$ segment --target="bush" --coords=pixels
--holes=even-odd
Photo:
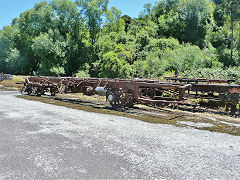
[[[76,73],[76,77],[81,78],[89,78],[90,76],[88,73],[82,70],[80,70]]]
[[[154,49],[156,48],[162,50],[160,51],[164,51],[168,49],[174,50],[179,48],[182,46],[179,43],[179,41],[173,38],[162,38],[160,39],[152,39],[152,40],[149,44],[148,48],[150,49],[148,50]]]
[[[134,76],[137,77],[150,78],[154,78],[159,77],[165,72],[165,68],[166,66],[163,61],[159,58],[156,52],[152,52],[147,54],[146,60],[141,60],[135,61],[132,67],[133,67]]]
[[[226,69],[222,68],[200,68],[196,70],[182,72],[180,76],[190,77],[195,78],[202,78],[219,79],[228,79],[235,80],[237,82],[240,78],[240,67],[230,67]]]
[[[64,67],[52,67],[50,70],[51,74],[56,75],[64,75],[65,73]]]
[[[133,70],[133,76],[136,77],[140,78],[147,77],[146,74],[148,68],[147,67],[147,61],[143,60],[138,60],[137,62],[136,60],[132,66]]]
[[[201,68],[210,68],[221,67],[222,65],[223,64],[219,63],[217,57],[215,53],[215,49],[214,48],[201,50],[198,46],[193,46],[189,44],[186,44],[180,48],[173,51],[169,51],[163,55],[163,61],[165,61],[164,65],[165,64],[167,65],[166,70],[176,70],[177,68],[178,72],[181,72],[195,70]]]
[[[131,77],[131,73],[132,69],[130,65],[124,58],[125,57],[121,57],[121,53],[116,53],[112,51],[109,52],[103,55],[102,59],[101,70],[101,77],[116,78],[127,78]]]
[[[46,63],[41,63],[39,69],[36,73],[37,75],[52,76],[61,76],[65,74],[65,71],[63,67],[60,67],[56,66],[52,67]]]

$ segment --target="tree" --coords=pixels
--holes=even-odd
[[[150,3],[148,3],[144,5],[144,9],[141,13],[140,11],[139,17],[142,18],[150,18],[151,17],[152,9],[152,4]]]
[[[127,15],[125,15],[121,17],[124,21],[125,23],[125,32],[127,33],[130,27],[132,20],[133,19],[129,16]]]
[[[208,33],[212,30],[212,26],[214,25],[213,10],[214,12],[214,5],[211,1],[207,0],[167,0],[165,1],[161,1],[157,3],[155,7],[152,8],[151,13],[153,21],[158,23],[159,27],[158,34],[161,36],[169,37],[173,37],[178,39],[182,42],[189,42],[198,45],[202,48],[205,46],[205,39]]]
[[[177,7],[177,11],[179,15],[180,23],[181,21],[184,25],[183,34],[182,32],[181,37],[177,37],[182,40],[182,41],[189,42],[200,46],[201,47],[205,46],[204,45],[204,41],[208,31],[211,31],[211,28],[214,23],[213,14],[214,9],[214,5],[211,1],[207,0],[200,0],[202,1],[196,0],[180,0],[179,4]]]
[[[48,33],[41,34],[33,40],[33,42],[32,46],[31,46],[36,57],[41,60],[40,63],[40,67],[45,68],[43,69],[40,68],[40,72],[41,71],[47,75],[47,73],[50,73],[50,69],[55,68],[53,67],[58,68],[63,66],[66,60],[66,43],[65,41],[61,41],[58,39],[54,39],[55,36],[59,36],[59,34],[58,30],[55,30],[55,33],[54,31],[50,29]]]
[[[58,35],[54,37],[55,41],[64,42],[66,42],[66,48],[65,46],[66,52],[65,57],[64,68],[67,75],[71,75],[74,74],[78,71],[82,64],[83,64],[87,61],[86,54],[86,46],[84,42],[86,40],[87,28],[85,24],[82,16],[80,12],[79,11],[77,4],[72,2],[72,0],[52,0],[51,5],[55,14],[55,19],[54,23],[55,29],[57,29],[59,33],[55,34]]]
[[[83,24],[82,17],[78,9],[77,4],[72,2],[72,0],[52,0],[51,5],[55,14],[55,24],[54,24],[61,34],[65,39],[69,33],[74,38],[79,38],[77,37],[81,34],[79,32],[81,31],[83,27],[82,28]]]
[[[27,67],[26,57],[22,56],[21,55],[19,50],[17,49],[15,44],[16,38],[17,37],[19,33],[19,28],[18,30],[17,26],[6,26],[0,33],[0,70],[1,72],[10,73],[16,73],[21,74],[25,72],[25,70]]]
[[[76,0],[77,3],[80,8],[80,11],[84,14],[87,21],[87,24],[89,29],[91,41],[92,45],[94,45],[96,41],[99,34],[101,28],[103,15],[106,13],[107,9],[108,0]]]
[[[230,56],[232,61],[233,57],[233,45],[234,41],[233,39],[234,27],[234,23],[235,21],[239,21],[239,25],[240,23],[240,1],[238,0],[224,0],[225,10],[226,8],[226,13],[229,15],[231,24],[231,33],[232,31],[231,36],[231,45],[230,50],[231,48],[231,54]]]
[[[127,15],[122,16],[120,10],[115,7],[108,8],[108,0],[52,0],[38,3],[31,9],[22,13],[19,18],[13,19],[11,26],[6,26],[0,33],[0,72],[23,74],[30,74],[34,71],[41,75],[63,75],[69,76],[75,74],[81,77],[93,76],[98,77],[116,77],[127,78],[135,76],[140,77],[157,78],[167,73],[171,74],[173,70],[178,69],[180,73],[188,72],[197,74],[201,76],[200,72],[219,72],[228,66],[238,66],[240,62],[240,29],[239,0],[160,0],[154,5],[146,4],[138,18],[132,18]],[[234,74],[240,69],[234,67],[225,74]],[[213,67],[218,69],[213,71]]]
[[[120,77],[121,78],[129,78],[131,73],[131,67],[125,60],[121,58],[121,53],[117,53],[113,51],[109,51],[109,52],[103,55],[102,63],[101,68],[101,77],[105,77],[116,78]]]
[[[106,22],[104,24],[103,31],[106,31],[103,33],[115,32],[119,32],[124,31],[125,27],[125,22],[121,17],[121,11],[119,10],[115,7],[111,7],[111,9],[106,11]]]
[[[32,50],[32,47],[33,39],[42,33],[46,33],[50,29],[53,27],[54,14],[52,8],[46,1],[41,1],[43,2],[37,3],[35,4],[34,8],[27,11],[21,14],[19,18],[13,21],[13,25],[16,25],[19,29],[19,33],[16,37],[15,42],[15,47],[19,50],[20,54],[21,57],[25,57],[28,65],[25,68],[23,73],[26,74],[30,74],[34,71],[37,71],[41,61],[34,53]]]

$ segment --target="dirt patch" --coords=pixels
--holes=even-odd
[[[228,134],[240,136],[240,119],[232,117],[227,116],[217,115],[206,113],[201,113],[187,112],[176,109],[163,108],[155,107],[150,107],[142,105],[135,105],[134,108],[128,108],[114,109],[105,101],[105,97],[95,96],[91,97],[85,96],[80,93],[76,94],[58,95],[55,97],[46,96],[42,97],[28,96],[23,95],[17,96],[20,98],[52,104],[60,106],[92,112],[114,115],[137,119],[147,122],[151,123],[170,124],[176,126],[187,127],[215,132],[227,133]]]

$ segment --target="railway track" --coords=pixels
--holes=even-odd
[[[157,117],[160,113],[160,117],[164,112],[171,112],[168,110],[178,110],[186,112],[195,113],[206,113],[224,116],[232,117],[236,118],[240,117],[240,112],[238,111],[237,111],[233,113],[230,111],[226,111],[223,107],[219,109],[220,108],[209,108],[209,106],[205,106],[198,104],[167,104],[162,104],[158,105],[152,104],[143,104],[145,105],[138,104],[134,105],[136,106],[128,107],[112,107],[109,103],[102,99],[98,100],[90,98],[90,100],[87,100],[81,97],[84,97],[84,95],[78,96],[80,95],[76,94],[71,97],[65,97],[64,95],[58,96],[45,95],[47,94],[41,96],[45,98],[63,102],[66,102],[79,105],[88,106],[96,109],[115,110],[113,111],[123,112],[131,114],[142,115],[146,115],[144,114],[151,115]]]

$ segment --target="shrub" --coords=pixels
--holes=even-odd
[[[219,79],[228,79],[235,80],[237,82],[240,78],[240,67],[230,67],[226,69],[222,68],[200,68],[196,70],[182,72],[180,76],[190,77],[197,78],[202,78]]]
[[[166,66],[167,64],[166,70],[178,70],[178,72],[182,72],[186,71],[195,70],[201,68],[208,68],[221,67],[222,65],[223,64],[219,63],[217,57],[214,52],[214,48],[201,50],[198,46],[193,46],[189,44],[186,44],[180,48],[172,51],[169,51],[163,55],[163,61],[165,61]]]
[[[122,57],[121,54],[122,53],[117,53],[113,51],[111,51],[103,55],[102,59],[101,70],[101,77],[116,78],[130,78],[132,69],[129,63],[124,59],[126,57]]]
[[[76,73],[76,77],[81,78],[87,78],[91,76],[86,72],[82,70],[80,70]]]

